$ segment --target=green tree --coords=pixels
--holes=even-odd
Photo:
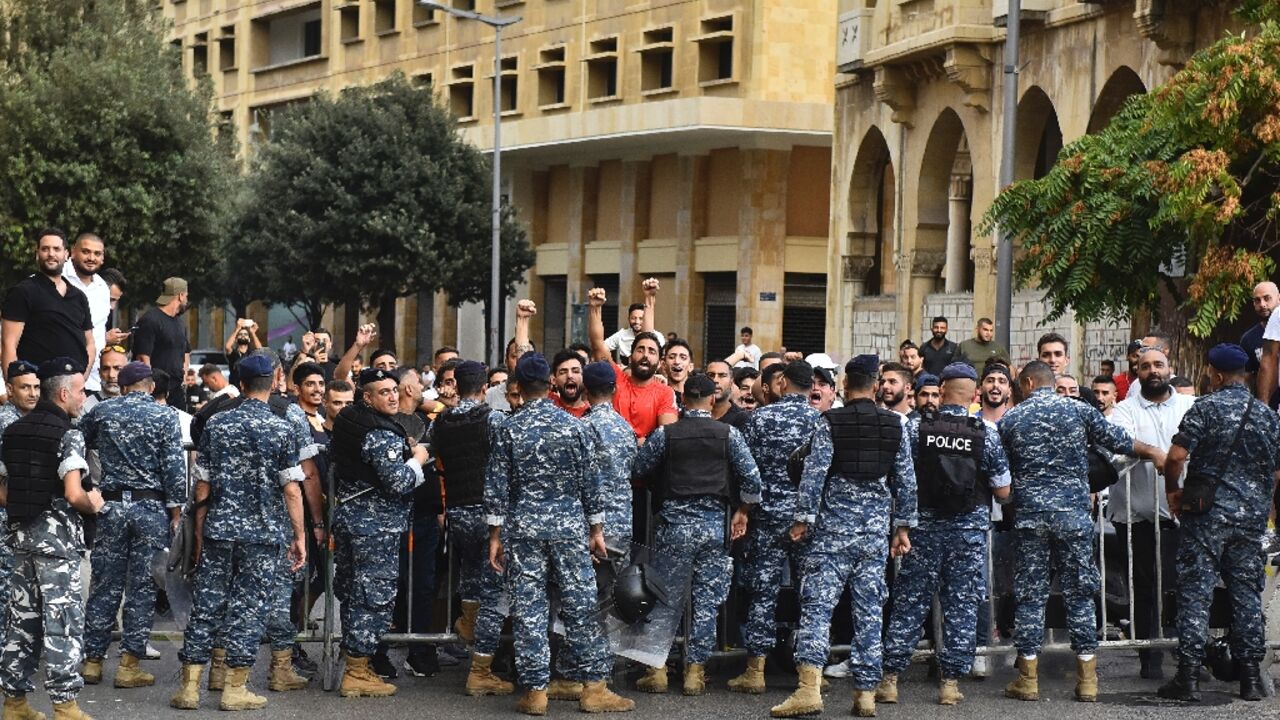
[[[1280,5],[1276,0],[1250,0],[1237,11],[1243,20],[1256,24],[1246,32],[1233,33],[1195,54],[1175,77],[1149,94],[1132,97],[1104,130],[1078,139],[1061,150],[1057,164],[1042,178],[1013,184],[997,197],[979,229],[990,233],[997,225],[1012,232],[1022,243],[1014,274],[1019,284],[1034,284],[1045,291],[1053,320],[1070,309],[1080,321],[1125,320],[1138,311],[1166,312],[1161,323],[1185,332],[1187,357],[1224,322],[1234,321],[1248,301],[1252,286],[1274,271],[1280,190]]]
[[[8,285],[32,271],[31,235],[39,226],[56,225],[70,232],[97,231],[107,242],[108,264],[122,269],[141,298],[150,296],[168,275],[182,274],[196,281],[192,291],[199,292],[224,220],[221,202],[235,176],[233,153],[212,134],[211,93],[207,86],[192,89],[182,71],[179,54],[169,46],[148,2],[140,0],[43,0],[39,2],[0,2],[0,133],[0,249],[0,284]]]
[[[326,303],[355,302],[380,310],[380,318],[393,317],[395,298],[423,291],[447,291],[453,303],[484,300],[488,290],[490,241],[490,166],[478,151],[458,138],[450,114],[437,104],[429,89],[415,87],[399,74],[374,85],[349,89],[335,97],[323,94],[272,115],[270,139],[257,148],[250,175],[239,243],[270,248],[273,259],[261,289],[267,301],[302,305],[312,326],[317,324]],[[523,231],[507,208],[502,226],[502,284],[508,294],[534,260]]]

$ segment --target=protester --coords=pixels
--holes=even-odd
[[[85,232],[78,236],[70,251],[70,262],[63,265],[63,276],[68,283],[85,293],[88,303],[93,327],[94,347],[100,349],[106,345],[107,321],[112,309],[110,288],[107,283],[98,273],[105,261],[105,249],[103,241],[95,233]],[[85,386],[87,392],[96,394],[102,389],[96,361],[91,368]]]
[[[169,378],[182,378],[190,362],[190,346],[185,322],[179,317],[189,308],[188,284],[183,278],[172,277],[165,280],[161,294],[156,298],[155,305],[139,319],[133,337],[132,351],[135,359],[165,372]],[[180,410],[186,410],[186,398],[180,382],[168,389],[168,405]]]
[[[919,348],[922,359],[924,372],[937,376],[949,364],[954,361],[959,353],[959,346],[952,341],[947,339],[948,322],[945,317],[940,316],[933,318],[931,324],[931,338],[923,343]]]
[[[35,256],[37,272],[11,287],[0,309],[0,366],[7,367],[19,358],[37,365],[58,357],[70,358],[84,367],[97,358],[98,347],[95,338],[92,313],[85,293],[68,283],[62,272],[67,257],[66,236],[61,230],[50,228],[37,231],[35,238]]]

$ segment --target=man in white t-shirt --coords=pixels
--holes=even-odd
[[[1274,408],[1272,401],[1280,384],[1280,312],[1271,312],[1267,320],[1263,336],[1261,353],[1258,357],[1258,363],[1257,380],[1255,388],[1255,396],[1261,401]]]
[[[84,292],[88,299],[95,348],[101,350],[106,347],[106,323],[111,310],[110,287],[98,274],[105,260],[104,242],[95,234],[86,232],[78,236],[70,252],[70,262],[63,264],[63,276],[68,283]],[[89,359],[92,366],[85,383],[85,392],[98,393],[102,389],[97,357]]]
[[[637,334],[643,331],[643,325],[647,307],[642,303],[632,303],[628,309],[628,324],[605,339],[605,344],[615,362],[630,357],[634,341]],[[654,332],[659,339],[663,337],[662,333]]]
[[[762,353],[761,348],[753,343],[753,331],[751,327],[745,326],[740,329],[740,343],[735,349],[735,353],[725,360],[731,363],[736,367],[757,367]]]

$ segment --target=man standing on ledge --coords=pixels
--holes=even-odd
[[[49,360],[61,357],[69,358],[85,367],[97,358],[91,313],[86,295],[68,283],[62,274],[67,255],[65,235],[61,230],[51,228],[37,231],[35,255],[38,271],[11,288],[0,310],[0,366],[7,367],[18,358],[39,365]]]
[[[180,379],[184,377],[190,360],[190,347],[186,326],[180,317],[189,308],[188,286],[184,278],[172,277],[164,281],[162,293],[156,300],[156,306],[143,315],[138,321],[132,344],[134,359],[166,372],[170,378]],[[180,410],[186,410],[186,395],[181,382],[172,382],[166,404]]]

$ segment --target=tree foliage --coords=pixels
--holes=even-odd
[[[1232,34],[1195,54],[1174,78],[1148,95],[1133,96],[1105,129],[1066,145],[1053,168],[1041,179],[1019,182],[999,194],[979,228],[988,233],[998,224],[1022,242],[1015,272],[1019,284],[1035,283],[1044,290],[1055,320],[1070,308],[1081,321],[1121,320],[1142,309],[1158,312],[1162,289],[1177,299],[1191,336],[1206,339],[1221,322],[1236,320],[1253,286],[1274,271],[1280,191],[1280,4],[1275,0],[1251,0],[1240,9],[1243,18],[1259,24],[1246,33]],[[1189,283],[1174,283],[1173,267],[1190,273]]]
[[[489,285],[491,188],[488,163],[475,148],[461,141],[447,111],[436,104],[429,89],[416,87],[399,74],[377,84],[347,89],[338,96],[321,95],[272,115],[270,140],[257,147],[235,243],[247,254],[232,261],[231,275],[259,276],[265,300],[302,304],[313,324],[327,303],[358,301],[375,308],[413,292],[446,290],[453,303],[486,299]],[[508,294],[534,260],[523,232],[507,208],[502,225],[502,285]],[[268,247],[274,264],[264,276],[256,253]]]
[[[71,232],[96,231],[106,240],[108,264],[122,269],[140,295],[151,295],[168,275],[181,274],[197,280],[192,290],[198,292],[222,226],[221,202],[236,172],[229,148],[221,147],[211,132],[211,93],[207,87],[192,89],[182,71],[179,54],[168,46],[149,2],[141,0],[42,0],[38,2],[0,2],[0,158],[0,258],[0,284],[8,285],[32,271],[32,232],[50,224]]]

